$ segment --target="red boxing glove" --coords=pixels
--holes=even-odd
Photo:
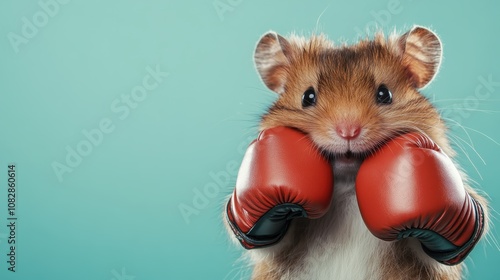
[[[369,230],[378,238],[389,241],[412,237],[419,239],[425,252],[434,259],[444,264],[451,265],[457,264],[464,260],[480,238],[483,230],[483,211],[481,205],[467,193],[463,185],[460,174],[452,162],[431,139],[423,135],[415,133],[410,133],[398,137],[388,143],[372,156],[368,158],[362,163],[356,179],[356,192],[359,208],[364,221]]]
[[[297,217],[318,218],[325,214],[330,205],[333,191],[333,174],[332,167],[316,148],[308,136],[294,129],[283,127],[278,127],[262,131],[257,139],[252,142],[246,152],[239,171],[235,189],[227,205],[226,212],[229,224],[237,238],[246,249],[271,245],[279,241],[286,232],[291,218]]]

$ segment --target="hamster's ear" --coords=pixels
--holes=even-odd
[[[400,48],[403,52],[402,63],[406,68],[413,83],[416,88],[422,88],[429,84],[437,73],[442,59],[442,45],[437,35],[428,29],[419,26],[415,26],[408,32],[400,37],[398,43]]]
[[[282,93],[284,90],[284,86],[286,81],[288,68],[290,65],[290,60],[292,53],[292,47],[288,41],[283,37],[274,32],[270,31],[261,37],[261,38],[257,44],[254,55],[254,60],[256,68],[262,80],[268,88],[278,93]]]

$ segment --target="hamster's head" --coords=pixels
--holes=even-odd
[[[296,128],[308,134],[318,147],[337,161],[347,165],[370,154],[386,141],[400,134],[414,131],[426,134],[446,151],[451,152],[445,133],[445,126],[437,111],[427,99],[418,90],[426,86],[435,76],[440,65],[442,49],[440,39],[431,31],[422,27],[415,27],[403,35],[392,35],[386,38],[380,33],[372,40],[364,40],[352,45],[336,46],[323,36],[313,36],[309,39],[293,36],[285,38],[273,32],[266,33],[258,43],[254,55],[255,65],[263,81],[267,87],[278,94],[278,98],[262,118],[261,129],[279,126],[287,126]]]

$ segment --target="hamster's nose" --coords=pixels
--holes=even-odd
[[[361,128],[359,124],[340,124],[336,126],[336,131],[339,136],[347,140],[351,140],[354,139],[359,136],[360,132],[361,132]]]

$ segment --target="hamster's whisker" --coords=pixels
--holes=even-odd
[[[474,163],[465,149],[455,141],[454,143],[458,145],[456,146],[461,150],[473,167],[480,178],[482,181],[483,179],[483,178],[477,167]]]
[[[500,111],[492,110],[479,109],[465,108],[459,108],[459,110],[468,111],[480,112],[487,113],[500,113]],[[453,107],[442,107],[437,111],[443,111],[447,109],[453,109]]]
[[[498,251],[500,251],[500,245],[494,233],[496,231],[495,224],[496,223],[489,223],[490,229],[487,234],[486,233],[485,239],[490,246],[493,245],[497,248]],[[489,209],[491,213],[491,215],[487,218],[492,219],[499,221],[500,219],[496,216],[500,216],[500,213],[495,210],[495,209],[490,207]]]
[[[463,125],[456,121],[452,119],[448,118],[443,118],[444,120],[451,121],[457,125],[455,126],[457,126],[462,129],[467,136],[471,144],[474,146],[474,144],[470,135]],[[452,133],[451,131],[450,134]]]
[[[465,129],[467,129],[477,133],[485,137],[497,145],[500,146],[500,143],[495,140],[486,134],[482,132],[472,128],[462,125],[461,126]]]
[[[437,99],[431,100],[432,103],[441,102],[456,101],[460,101],[464,102],[465,100],[465,98],[454,98],[450,99]],[[500,99],[483,99],[481,100],[477,99],[473,101],[481,102],[485,102],[488,103],[492,101],[500,101]]]
[[[482,157],[477,151],[475,147],[460,137],[456,135],[450,135],[450,136],[455,138],[461,141],[472,149],[475,153],[480,159],[485,166],[486,164],[486,163]]]

